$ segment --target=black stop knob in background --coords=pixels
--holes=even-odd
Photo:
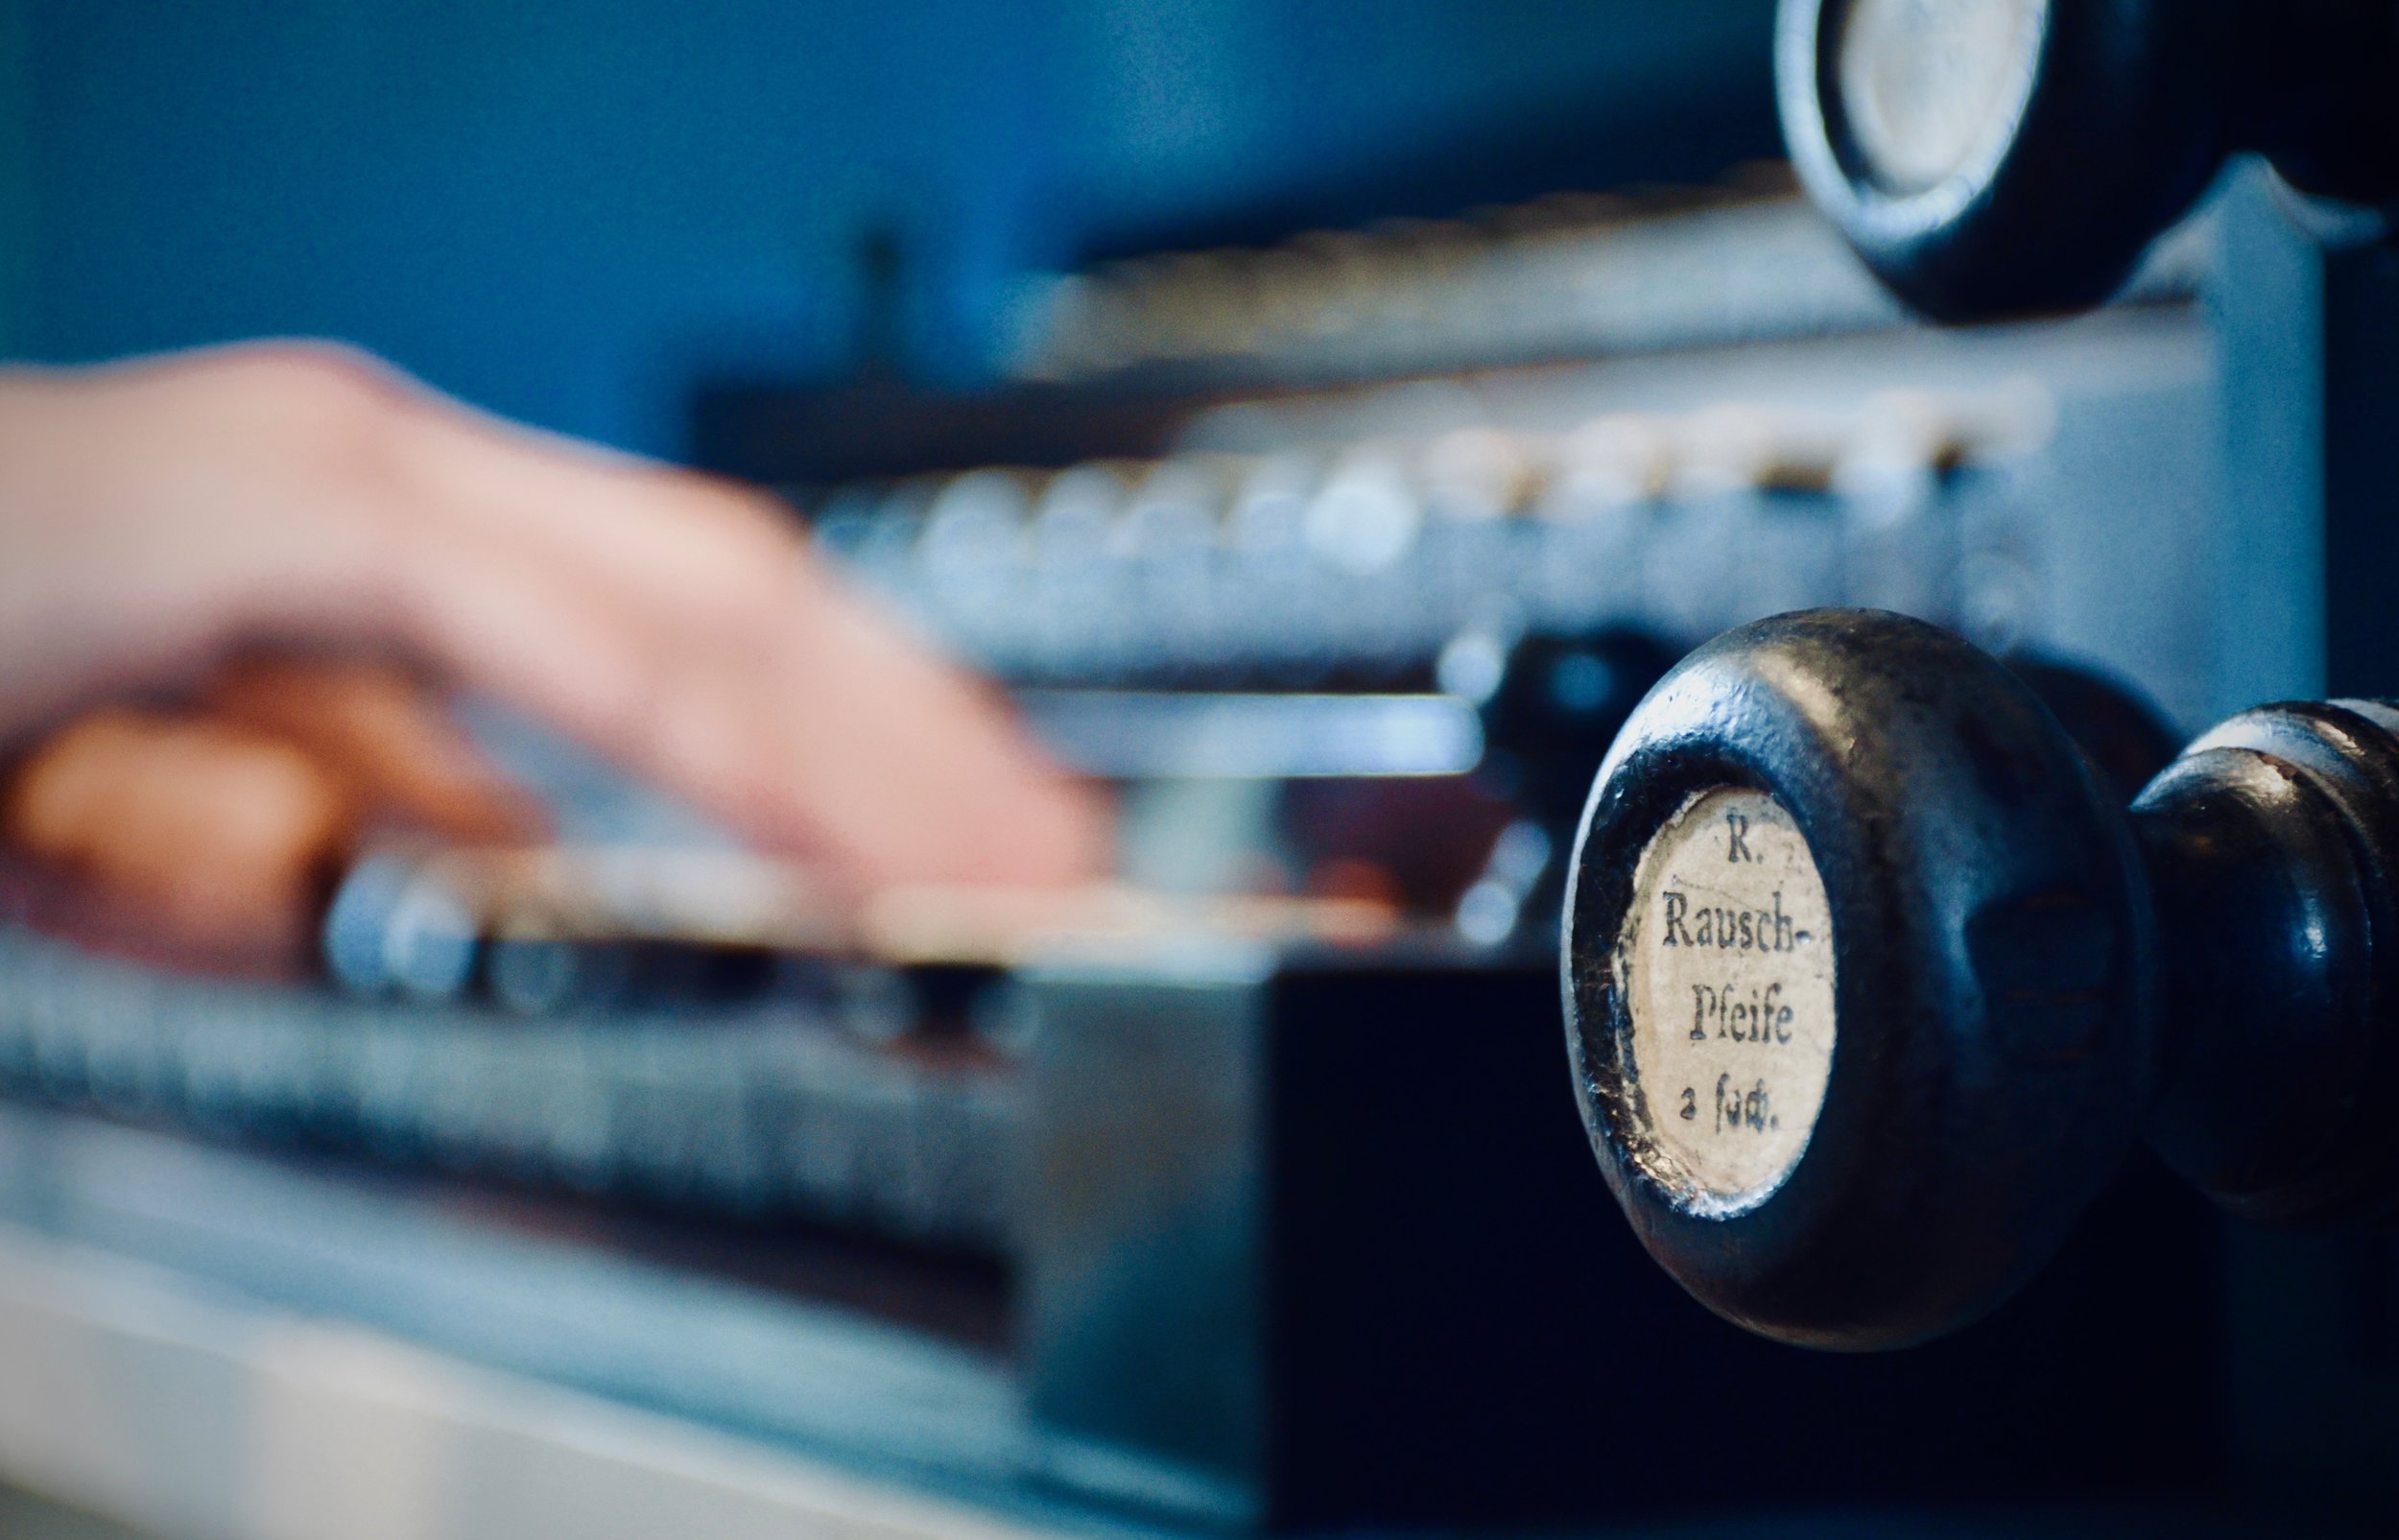
[[[2157,236],[2182,216],[2235,153],[2258,152],[2303,193],[2376,206],[2399,198],[2399,7],[2390,0],[1783,0],[1778,25],[1776,79],[1787,142],[1806,188],[1879,276],[1907,302],[1934,319],[1955,321],[2089,307],[2115,292]]]
[[[1634,712],[1603,769],[1571,866],[1564,982],[1577,1090],[1606,1179],[1651,1255],[1711,1309],[1770,1337],[1825,1347],[1900,1346],[1965,1324],[1997,1305],[2046,1260],[2139,1136],[2221,1206],[2274,1223],[2329,1224],[2387,1213],[2399,1198],[2399,1126],[2381,1096],[2399,1061],[2399,710],[2361,701],[2259,707],[2204,735],[2151,782],[2130,808],[2049,706],[1998,661],[1933,626],[1879,612],[1815,610],[1728,631],[1676,667]],[[2049,692],[2098,744],[2122,736],[2119,776],[2145,757],[2137,723],[2049,681]]]
[[[1647,692],[1676,659],[1675,652],[1645,633],[1624,628],[1585,633],[1530,632],[1506,645],[1498,670],[1480,694],[1479,703],[1491,775],[1527,814],[1551,828],[1570,837],[1594,775],[1621,726]]]
[[[1675,659],[1675,651],[1644,632],[1619,628],[1579,633],[1536,631],[1504,637],[1482,631],[1465,632],[1445,648],[1438,671],[1443,687],[1477,704],[1486,747],[1480,776],[1486,789],[1508,800],[1515,816],[1493,844],[1480,873],[1461,896],[1456,917],[1459,931],[1471,941],[1554,944],[1567,852],[1593,776],[1628,714]]]
[[[2088,759],[2119,805],[2126,805],[2175,758],[2181,741],[2153,703],[2126,683],[2084,665],[2035,652],[2010,652],[2002,658],[2008,670],[2031,691]]]

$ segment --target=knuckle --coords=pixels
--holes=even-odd
[[[225,351],[219,367],[236,376],[254,392],[269,399],[375,403],[398,394],[398,382],[393,372],[370,355],[342,343],[319,340],[284,340],[239,344]]]
[[[792,605],[798,601],[798,579],[806,555],[796,529],[763,498],[703,482],[685,499],[690,527],[704,544],[706,594],[695,596],[718,622],[752,634],[787,625]]]
[[[263,432],[322,464],[373,471],[393,453],[418,413],[416,393],[401,375],[366,353],[340,344],[309,341],[249,344],[231,351],[220,366],[220,381],[245,415],[256,420]]]

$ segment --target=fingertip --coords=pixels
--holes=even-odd
[[[1054,791],[1046,818],[1035,826],[1042,830],[1031,853],[1031,880],[1058,887],[1103,881],[1114,873],[1116,819],[1114,798],[1097,783],[1062,780]]]

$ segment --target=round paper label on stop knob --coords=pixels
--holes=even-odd
[[[1619,941],[1615,969],[1632,1027],[1627,1081],[1639,1091],[1632,1103],[1646,1124],[1629,1142],[1644,1170],[1697,1209],[1719,1213],[1746,1207],[1770,1195],[1794,1169],[1811,1136],[1828,1083],[1836,1032],[1832,924],[1826,891],[1811,852],[1789,814],[1770,796],[1745,787],[1698,793],[1652,838],[1635,867],[1632,905]]]

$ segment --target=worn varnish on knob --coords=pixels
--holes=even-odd
[[[1608,1181],[1651,1253],[1708,1307],[1768,1336],[1829,1348],[1901,1346],[1964,1324],[1995,1307],[2041,1265],[2144,1132],[2168,1162],[2228,1209],[2286,1223],[2330,1223],[2385,1209],[2399,1193],[2399,1136],[2372,1095],[2399,1066],[2388,1001],[2399,1000],[2399,714],[2368,701],[2260,708],[2207,734],[2152,781],[2130,809],[2031,688],[1998,661],[1936,627],[1877,611],[1810,611],[1740,628],[1699,650],[1664,679],[1628,721],[1595,785],[1574,858],[1563,964],[1570,1051],[1588,1129]]]

